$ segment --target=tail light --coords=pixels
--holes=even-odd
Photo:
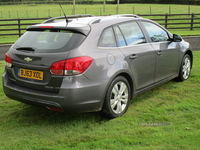
[[[82,56],[84,57],[78,57],[64,60],[56,62],[51,65],[50,70],[51,74],[56,75],[75,75],[83,73],[84,71],[88,69],[88,68],[91,64],[93,61],[93,59],[92,58],[87,56]]]
[[[6,66],[11,68],[12,66],[12,60],[8,53],[6,53],[5,56],[5,60]]]

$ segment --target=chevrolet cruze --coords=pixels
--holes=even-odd
[[[9,98],[29,104],[45,107],[50,110],[65,112],[89,112],[100,111],[108,117],[113,118],[123,115],[127,110],[131,99],[144,92],[170,80],[175,79],[183,81],[189,78],[192,66],[193,58],[192,50],[188,42],[184,41],[179,35],[172,34],[155,22],[132,14],[123,14],[121,15],[102,16],[82,15],[78,15],[52,18],[40,24],[29,26],[24,34],[16,41],[5,55],[5,60],[6,64],[3,76],[3,89],[5,93]]]

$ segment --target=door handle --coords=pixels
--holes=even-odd
[[[131,54],[133,55],[129,56],[130,59],[136,59],[138,56],[135,54]]]
[[[161,56],[159,55],[162,55],[162,51],[159,51],[158,50],[157,55]]]

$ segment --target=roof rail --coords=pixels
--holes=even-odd
[[[101,18],[97,18],[92,20],[87,24],[92,24],[99,23],[101,20]]]
[[[92,17],[93,15],[88,14],[85,14],[81,15],[69,15],[65,17],[66,16],[63,16],[51,18],[47,20],[46,20],[43,22],[41,23],[51,23],[55,21],[53,20],[60,19],[66,19],[66,17],[69,18],[75,18],[88,17]]]
[[[129,17],[142,18],[140,16],[133,14],[120,14],[122,15],[118,15],[116,16],[123,17]]]

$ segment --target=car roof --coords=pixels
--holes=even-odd
[[[47,20],[40,24],[34,25],[32,26],[58,26],[70,27],[72,26],[77,27],[81,26],[80,27],[97,23],[110,22],[114,23],[115,22],[120,22],[126,20],[131,20],[135,18],[142,18],[136,15],[130,14],[122,14],[120,15],[116,15],[102,16],[84,15],[76,15],[64,16],[51,18]],[[58,19],[62,19],[63,20],[58,20]]]
[[[64,29],[75,30],[87,35],[88,34],[90,30],[92,25],[107,26],[115,24],[126,21],[137,19],[145,19],[137,15],[131,14],[110,15],[108,16],[96,16],[84,14],[85,15],[74,15],[57,17],[51,18],[45,21],[40,24],[33,25],[28,27],[27,30],[31,30],[37,28],[47,28],[51,27],[57,29]]]

